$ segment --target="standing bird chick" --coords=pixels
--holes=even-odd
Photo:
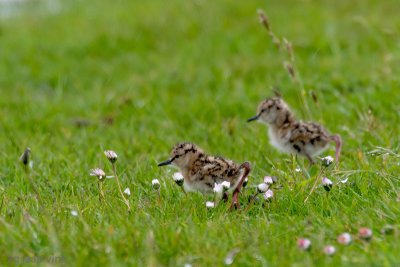
[[[184,178],[184,186],[190,191],[199,191],[202,193],[207,193],[212,194],[214,186],[225,181],[230,182],[230,189],[234,189],[231,209],[235,205],[239,206],[238,197],[242,185],[250,171],[250,163],[246,162],[240,165],[231,160],[216,156],[207,155],[201,148],[194,144],[185,142],[186,143],[179,143],[173,147],[170,153],[170,159],[169,159],[157,165],[160,166],[169,165],[171,164],[177,166],[180,170]]]
[[[335,141],[336,145],[335,160],[338,164],[342,143],[340,135],[330,135],[324,127],[314,122],[305,122],[297,120],[288,106],[281,98],[267,98],[258,105],[257,111],[257,115],[249,119],[248,122],[257,120],[269,125],[269,133],[270,143],[279,150],[287,153],[296,154],[308,158],[312,165],[315,163],[313,157],[318,155],[328,148],[330,142]]]

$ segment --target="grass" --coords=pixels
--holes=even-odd
[[[1,265],[7,265],[10,257],[30,257],[63,255],[68,265],[106,265],[183,266],[186,262],[195,266],[222,265],[228,253],[240,249],[232,265],[279,266],[394,266],[399,264],[400,246],[396,235],[381,235],[380,230],[386,225],[400,226],[399,133],[400,10],[397,1],[236,1],[113,1],[32,1],[15,5],[0,3],[0,68],[0,203],[0,243]],[[295,70],[301,76],[309,111],[302,117],[325,124],[330,131],[341,135],[344,142],[340,171],[329,170],[326,174],[335,184],[328,200],[320,183],[307,203],[303,203],[320,168],[307,169],[307,161],[278,153],[269,145],[266,127],[260,124],[247,124],[246,119],[254,115],[258,101],[273,94],[272,87],[279,91],[300,118],[305,108],[298,100],[299,89],[283,66],[284,56],[278,52],[264,28],[259,24],[256,10],[264,9],[275,33],[292,41],[295,54]],[[249,181],[250,186],[260,183],[264,175],[277,175],[284,187],[278,193],[278,205],[268,209],[260,204],[253,205],[247,214],[227,213],[224,205],[212,210],[205,209],[205,201],[212,199],[193,192],[186,198],[172,180],[172,169],[157,167],[156,163],[167,159],[171,146],[183,140],[196,143],[212,154],[219,154],[239,162],[250,161],[253,166]],[[113,170],[102,152],[110,148],[118,153],[117,169],[122,189],[129,187],[132,193],[129,199],[132,211],[129,216],[119,194],[115,180],[109,178],[104,185],[106,203],[99,203],[96,179],[88,175],[91,168],[101,167],[111,176]],[[39,189],[45,206],[43,211],[17,159],[28,145],[32,148],[33,167],[29,173]],[[360,226],[370,227],[374,234],[373,241],[366,243],[356,240],[348,247],[337,245],[336,236],[345,231],[356,236]],[[296,245],[297,237],[308,237],[313,244],[310,252],[301,252]],[[150,183],[155,177],[161,181],[162,206]],[[337,246],[336,256],[328,257],[322,253],[322,247],[329,244]],[[333,155],[333,146],[323,155]],[[312,100],[312,92],[316,95],[318,102]],[[338,181],[345,178],[349,181],[343,184]],[[295,182],[292,192],[290,182]]]

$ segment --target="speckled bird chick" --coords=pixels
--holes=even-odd
[[[297,120],[288,106],[281,98],[267,98],[258,105],[257,111],[257,115],[249,119],[248,122],[257,120],[269,125],[269,133],[270,143],[277,149],[287,153],[297,154],[304,157],[308,158],[313,165],[315,162],[313,157],[318,155],[328,148],[331,141],[335,141],[336,147],[335,159],[338,163],[342,143],[339,135],[330,135],[324,127],[314,122],[305,122]]]
[[[207,155],[201,148],[194,144],[190,143],[179,143],[173,147],[169,159],[157,165],[162,166],[171,164],[177,166],[180,170],[184,178],[184,186],[190,191],[199,191],[203,193],[213,193],[213,189],[216,183],[221,183],[224,181],[230,182],[231,189],[239,187],[239,189],[250,170],[250,164],[246,162],[240,165],[231,160],[216,156]]]

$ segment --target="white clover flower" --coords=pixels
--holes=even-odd
[[[329,256],[331,256],[335,254],[336,250],[334,246],[325,246],[323,251],[324,251],[325,254]]]
[[[130,189],[128,188],[127,187],[124,191],[124,195],[125,194],[129,196],[131,195]]]
[[[329,166],[333,163],[334,159],[330,156],[328,156],[323,158],[322,159],[322,164],[324,167],[328,167]]]
[[[223,187],[223,192],[227,192],[225,191],[229,190],[230,186],[230,182],[226,181],[225,181],[221,183],[222,189]]]
[[[270,201],[273,197],[274,193],[273,191],[268,189],[263,196],[266,201]]]
[[[183,175],[179,172],[175,172],[173,175],[173,179],[176,183],[178,186],[182,186],[184,183],[184,179]]]
[[[325,177],[323,178],[322,179],[322,183],[325,190],[329,192],[332,188],[333,184],[331,180]]]
[[[158,190],[160,187],[160,183],[158,179],[153,179],[152,182],[152,187],[156,190]]]
[[[267,184],[263,183],[262,183],[258,185],[257,188],[258,192],[261,193],[268,192],[266,191],[270,188],[269,187]]]
[[[219,184],[215,183],[214,190],[213,188],[214,193],[219,194],[223,192],[223,188],[222,184]]]
[[[343,245],[347,245],[351,243],[352,242],[352,238],[350,234],[346,232],[338,236],[338,240],[337,238],[338,243],[342,244]]]
[[[214,202],[208,201],[206,203],[206,207],[209,208],[214,208]]]
[[[91,169],[90,171],[90,175],[93,176],[99,177],[97,178],[101,181],[105,179],[106,178],[106,174],[105,173],[102,169],[98,168],[94,169]]]
[[[272,185],[274,182],[272,178],[273,177],[267,176],[265,176],[264,179],[264,183],[268,185]]]
[[[113,164],[117,161],[118,157],[116,153],[114,151],[110,150],[108,151],[104,151],[104,153],[109,161]]]
[[[359,234],[361,238],[365,240],[369,240],[372,236],[372,230],[368,228],[364,227],[363,227],[359,229]]]
[[[71,210],[71,214],[74,216],[78,216],[78,212],[75,210]]]
[[[311,241],[308,239],[304,238],[300,238],[299,240],[298,238],[297,244],[300,249],[305,250],[303,251],[309,250],[309,249],[311,245]]]

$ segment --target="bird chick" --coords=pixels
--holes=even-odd
[[[234,189],[232,200],[232,207],[235,205],[239,206],[238,197],[242,185],[246,177],[250,171],[250,164],[246,162],[240,165],[231,160],[216,156],[207,155],[201,148],[194,144],[185,142],[186,143],[179,143],[173,147],[170,153],[170,159],[169,159],[157,165],[160,166],[169,165],[171,164],[177,166],[180,170],[184,178],[184,186],[190,191],[199,191],[203,193],[208,193],[212,194],[215,183],[221,183],[225,181],[230,182],[230,189]]]
[[[270,143],[279,150],[287,153],[296,154],[308,158],[312,165],[315,163],[313,157],[318,155],[328,148],[331,141],[335,141],[336,145],[335,160],[338,163],[342,143],[339,135],[330,135],[324,127],[314,122],[305,122],[297,120],[288,106],[281,98],[268,98],[259,103],[257,110],[257,115],[249,119],[248,122],[257,120],[269,125],[269,133]]]

